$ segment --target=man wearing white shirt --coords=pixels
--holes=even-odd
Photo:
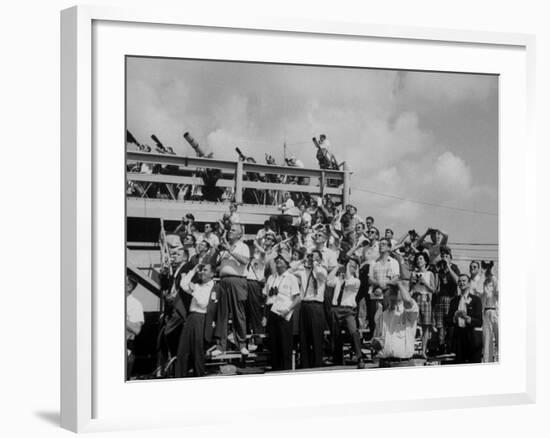
[[[380,362],[380,367],[396,367],[412,365],[410,361],[414,353],[415,339],[418,317],[419,313],[418,306],[410,295],[406,281],[400,281],[397,286],[390,286],[389,297],[389,306],[384,312],[378,312],[377,319],[376,329],[372,343],[373,348],[379,352]]]
[[[315,245],[315,249],[321,253],[322,257],[322,263],[329,273],[334,267],[338,266],[338,260],[339,252],[327,247],[328,236],[324,228],[319,228],[314,233],[313,240]],[[331,288],[324,292],[324,310],[327,327],[331,327],[331,314],[332,288]]]
[[[390,256],[391,250],[391,240],[384,238],[379,241],[379,247],[380,255],[377,261],[372,265],[369,271],[369,277],[371,285],[371,288],[369,292],[370,303],[370,315],[373,315],[376,310],[376,301],[384,298],[376,295],[375,292],[379,288],[386,296],[389,286],[396,285],[399,278],[400,270],[398,261]],[[387,300],[383,300],[384,309],[387,306]]]
[[[220,280],[219,285],[220,293],[215,335],[217,339],[218,346],[212,353],[213,358],[226,351],[227,346],[228,324],[229,317],[231,313],[235,339],[242,355],[249,355],[246,346],[246,319],[244,302],[247,298],[247,289],[246,270],[250,257],[249,247],[241,241],[243,230],[241,224],[232,224],[228,232],[227,237],[220,245],[220,264],[219,268]]]
[[[188,316],[185,322],[180,338],[177,355],[176,373],[176,377],[187,377],[189,369],[189,363],[191,363],[195,377],[205,376],[204,333],[206,316],[208,304],[211,298],[214,282],[213,280],[214,274],[211,264],[205,265],[198,265],[182,277],[180,284],[182,290],[186,293],[192,295]],[[196,273],[201,281],[193,284],[192,280]]]
[[[359,260],[355,258],[350,258],[346,266],[338,266],[332,270],[327,280],[327,286],[335,288],[332,300],[331,317],[331,332],[333,359],[336,364],[343,364],[343,357],[342,348],[343,344],[342,335],[342,326],[345,325],[353,341],[353,345],[358,361],[358,368],[364,368],[364,362],[362,356],[360,338],[356,322],[357,308],[356,299],[360,285],[360,281],[358,277],[359,267]]]
[[[294,309],[300,301],[300,290],[297,277],[288,271],[290,264],[290,254],[286,251],[282,251],[276,258],[276,273],[271,275],[268,279],[264,288],[263,292],[266,297],[267,317],[267,330],[269,337],[269,344],[271,352],[271,362],[272,370],[287,370],[292,368],[293,323],[291,321]]]
[[[302,368],[318,367],[322,366],[322,359],[323,337],[326,321],[324,303],[327,275],[327,270],[323,263],[321,251],[315,249],[307,256],[306,261],[305,268],[302,274],[303,296],[301,301],[299,326],[301,355]]]

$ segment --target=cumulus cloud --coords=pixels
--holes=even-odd
[[[287,152],[296,155],[309,167],[318,167],[311,137],[326,133],[339,161],[347,161],[353,171],[352,186],[394,195],[393,198],[357,191],[351,193],[361,212],[377,215],[394,227],[408,227],[409,222],[427,223],[433,220],[449,221],[453,217],[411,200],[481,209],[486,205],[496,206],[497,179],[480,183],[480,168],[493,169],[498,165],[494,155],[495,140],[478,126],[464,122],[456,108],[471,115],[489,103],[495,105],[497,82],[492,76],[275,65],[168,60],[135,58],[129,60],[127,83],[127,127],[141,140],[147,140],[152,132],[181,154],[192,154],[191,150],[181,135],[188,130],[206,151],[213,151],[219,159],[236,159],[234,147],[238,146],[261,162],[266,151],[282,162],[283,142],[287,142]],[[463,144],[477,144],[474,153],[447,136],[446,125],[464,133]],[[498,123],[495,117],[486,124]],[[472,153],[478,166],[473,166]]]
[[[401,99],[408,99],[416,101],[424,101],[454,103],[472,100],[480,102],[484,101],[497,89],[497,82],[494,75],[481,75],[450,73],[444,74],[433,72],[401,72],[398,87]]]
[[[456,193],[456,191],[467,192],[471,189],[472,178],[470,169],[462,159],[448,150],[438,157],[435,163],[434,170],[434,174],[435,182],[446,190]]]

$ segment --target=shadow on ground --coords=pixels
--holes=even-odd
[[[43,420],[43,421],[55,426],[59,426],[60,424],[60,413],[56,411],[37,411],[39,412],[35,412],[36,417],[37,417]]]

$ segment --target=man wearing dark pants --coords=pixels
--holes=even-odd
[[[331,332],[333,359],[336,364],[343,364],[343,351],[342,326],[345,325],[349,334],[352,338],[353,346],[358,362],[358,368],[364,368],[364,362],[362,356],[360,338],[356,322],[357,309],[356,308],[356,298],[360,285],[360,281],[357,277],[359,268],[359,260],[355,258],[350,258],[346,266],[340,266],[333,269],[327,280],[327,286],[334,288],[334,293],[332,301],[331,316]]]
[[[244,301],[247,297],[247,282],[245,274],[250,257],[250,249],[241,240],[243,232],[241,224],[232,224],[227,236],[227,240],[223,239],[220,245],[220,264],[219,301],[216,325],[217,348],[212,353],[213,357],[223,354],[227,348],[228,324],[229,317],[231,314],[235,339],[242,355],[249,355],[246,346],[246,321]]]
[[[205,376],[204,338],[205,324],[205,319],[208,305],[214,286],[213,278],[214,273],[210,264],[205,265],[198,265],[182,278],[181,283],[182,290],[192,296],[190,307],[189,314],[184,324],[178,348],[176,370],[176,377],[187,377],[189,368],[189,364],[191,361],[195,377]],[[191,282],[196,273],[199,278],[200,283],[195,283]]]
[[[264,328],[262,324],[262,320],[265,314],[264,307],[265,299],[262,292],[265,284],[265,255],[257,249],[255,249],[251,260],[247,269],[247,288],[248,292],[245,304],[246,316],[248,331],[256,335],[264,333]]]
[[[300,309],[300,340],[301,362],[302,368],[318,367],[322,366],[323,335],[326,322],[324,306],[324,294],[326,286],[327,272],[326,268],[322,264],[322,253],[318,250],[314,250],[307,257],[304,271],[302,275],[302,284],[304,288],[303,296]]]
[[[470,277],[465,274],[461,274],[458,279],[458,287],[460,295],[453,298],[450,305],[447,317],[449,326],[453,326],[453,333],[452,348],[456,355],[455,361],[459,364],[466,363],[480,363],[481,359],[483,342],[482,341],[482,308],[481,299],[473,293],[470,288]]]
[[[267,299],[268,304],[267,321],[267,330],[269,337],[269,343],[271,354],[271,362],[272,370],[288,370],[292,368],[293,327],[292,318],[294,309],[300,300],[300,290],[297,278],[288,271],[290,264],[290,254],[286,251],[282,251],[277,257],[275,261],[276,267],[276,273],[271,275],[268,279],[263,292]]]

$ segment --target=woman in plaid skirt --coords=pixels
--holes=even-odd
[[[413,298],[417,303],[419,308],[419,317],[418,322],[422,328],[422,357],[426,358],[426,349],[429,338],[430,331],[433,326],[432,301],[432,296],[435,290],[435,278],[433,273],[427,269],[429,264],[429,257],[423,252],[416,254],[415,261],[415,269],[411,275],[410,281],[411,289],[411,294]]]
[[[446,324],[447,316],[452,298],[457,295],[457,282],[460,271],[456,264],[452,263],[452,254],[450,248],[446,247],[440,247],[441,260],[436,264],[436,269],[438,280],[437,290],[434,301],[434,314],[435,326],[439,335],[439,353],[446,353],[450,351],[449,344],[448,328]]]

